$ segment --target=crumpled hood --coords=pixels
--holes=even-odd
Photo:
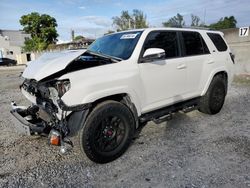
[[[85,49],[83,50],[68,50],[60,52],[45,53],[35,60],[30,62],[24,71],[22,75],[25,78],[30,79],[34,79],[38,81],[49,76],[66,68],[66,66],[81,55],[87,50]]]

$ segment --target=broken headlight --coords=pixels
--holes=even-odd
[[[55,83],[55,87],[58,93],[58,95],[60,98],[70,89],[71,85],[70,86],[70,82],[67,78],[67,80],[60,80]]]

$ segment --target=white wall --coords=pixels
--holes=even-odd
[[[239,37],[239,29],[237,28],[233,28],[235,29],[230,29],[222,30],[222,31],[224,34],[226,40],[232,52],[235,56],[235,73],[236,75],[243,74],[250,74],[250,32],[248,37]]]

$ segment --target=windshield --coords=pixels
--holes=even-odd
[[[102,37],[98,39],[93,43],[89,46],[88,50],[94,52],[101,54],[106,54],[106,55],[120,58],[124,60],[128,59],[131,56],[134,49],[141,35],[142,31],[136,31],[132,32],[126,32],[113,34],[105,36]]]

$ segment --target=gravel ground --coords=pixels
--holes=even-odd
[[[104,165],[96,164],[90,161],[75,148],[72,152],[64,156],[60,155],[58,147],[48,145],[47,139],[43,137],[30,137],[18,135],[14,130],[14,126],[9,112],[10,108],[10,101],[14,100],[19,104],[28,104],[19,91],[18,86],[21,82],[19,75],[22,67],[16,68],[1,68],[0,79],[0,129],[0,187],[188,187],[200,187],[204,188],[211,187],[250,187],[250,84],[233,84],[228,93],[223,110],[218,114],[213,116],[205,115],[196,111],[191,112],[186,114],[182,113],[177,113],[170,122],[157,125],[150,123],[143,129],[138,139],[133,142],[127,152],[121,157],[115,161]]]

